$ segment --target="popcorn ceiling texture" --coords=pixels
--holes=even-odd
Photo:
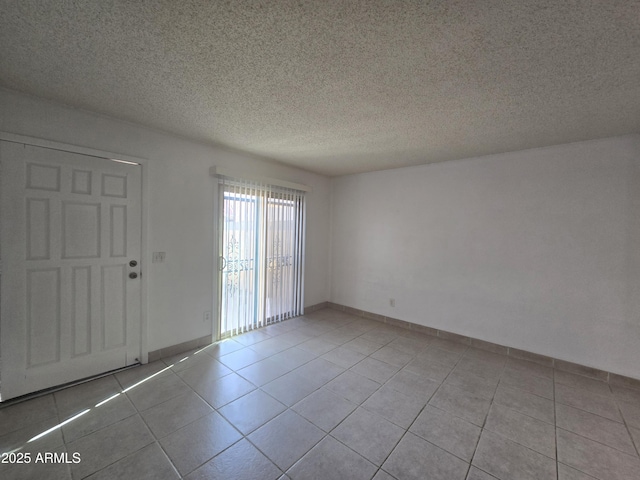
[[[490,1],[451,1],[315,0],[311,1],[109,0],[0,0],[0,86],[204,141],[224,145],[331,176],[399,167],[611,136],[640,132],[640,1]]]

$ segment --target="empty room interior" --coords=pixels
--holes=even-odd
[[[0,479],[245,479],[640,480],[640,2],[474,1],[237,1],[3,0],[0,13]]]

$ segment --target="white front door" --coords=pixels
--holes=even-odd
[[[141,356],[141,289],[140,285],[141,217],[141,167],[74,153],[8,142],[0,140],[1,192],[1,288],[0,355],[1,359],[0,394],[4,400],[136,363]]]

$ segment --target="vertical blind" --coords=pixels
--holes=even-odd
[[[303,313],[304,274],[305,202],[305,191],[272,185],[262,181],[255,181],[219,176],[219,230],[220,234],[219,245],[220,253],[219,276],[220,336],[233,335]]]

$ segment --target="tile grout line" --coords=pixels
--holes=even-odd
[[[244,439],[248,442],[269,460],[280,472],[284,473],[270,458],[255,445],[249,440],[248,435],[244,435],[240,430],[221,413],[218,410],[215,406],[211,404],[207,401],[197,392],[190,385],[185,382],[185,383],[191,390],[194,394],[213,409],[213,412],[217,413],[226,422],[240,434],[240,438],[236,441],[226,447],[226,448],[207,459],[201,464],[200,464],[194,468],[184,476],[181,475],[180,478],[184,478],[184,477],[189,475],[216,457],[232,447],[237,444]],[[167,436],[172,434],[178,431],[191,425],[199,420],[204,417],[211,414],[211,412],[206,415],[200,417],[168,434]],[[242,395],[236,399],[232,400],[221,406],[222,407],[261,388],[256,385],[256,389],[253,390]],[[237,370],[225,365],[232,372],[228,374],[213,381],[214,382],[226,376],[230,375],[234,373],[242,378],[245,378],[237,373]],[[169,458],[169,460],[177,471],[177,467],[173,463],[167,453],[165,451],[165,455]],[[164,449],[158,439],[157,442],[164,452]],[[244,346],[243,344],[243,348],[249,348],[249,346]],[[219,360],[214,358],[214,360],[219,361]],[[188,367],[187,369],[193,367]],[[251,382],[247,379],[251,383]]]
[[[410,429],[428,405],[431,400],[437,393],[463,357],[464,352],[458,359],[447,375],[442,381],[438,387],[431,395],[425,404],[420,410],[416,416],[410,424],[405,430],[398,441],[390,451],[389,453],[381,463],[379,470],[381,469],[384,464],[393,453],[397,447],[410,431]],[[436,447],[441,449],[446,452],[452,455],[452,453],[432,443],[425,439],[423,440]],[[422,437],[411,432],[412,434],[417,436],[422,439]],[[430,344],[425,350],[432,347]],[[468,475],[469,467],[466,475]],[[467,348],[465,352],[469,349]],[[457,459],[458,457],[454,455]]]
[[[477,453],[477,451],[482,435],[485,430],[486,421],[487,421],[489,413],[494,404],[495,394],[496,393],[501,381],[499,377],[498,383],[495,388],[494,393],[490,401],[489,408],[486,415],[481,428],[480,434],[477,441],[475,446],[474,451],[469,462],[469,468],[467,472],[467,476],[468,476],[473,465],[473,461]],[[500,376],[501,377],[505,370],[508,360],[504,363]]]
[[[290,466],[285,470],[284,470],[273,461],[267,454],[267,453],[261,450],[258,445],[254,444],[254,443],[249,437],[249,435],[253,433],[274,419],[279,417],[288,411],[290,411],[298,416],[297,412],[293,411],[291,407],[293,407],[283,403],[284,406],[285,404],[286,409],[282,412],[281,412],[274,417],[269,420],[262,425],[258,427],[251,432],[247,435],[244,435],[241,431],[242,438],[244,439],[258,451],[266,458],[281,472],[282,472],[282,475],[286,475],[286,471],[287,471],[300,461],[303,457],[307,455],[311,449],[315,447],[320,441],[325,438],[326,434],[316,443],[313,444],[308,451],[303,454],[294,464]],[[278,378],[280,378],[288,373],[292,372],[299,367],[307,364],[319,357],[315,353],[311,352],[308,352],[313,354],[316,358],[313,359],[300,365],[299,365],[293,369],[277,378],[270,381],[274,381]],[[271,397],[268,392],[264,390],[263,390],[261,386],[257,386],[256,390],[257,389],[258,389]],[[233,373],[235,373],[239,375],[243,378],[237,371],[236,369],[232,369]],[[274,399],[276,400],[281,403],[282,403],[279,399]],[[317,390],[318,389],[315,390],[308,395],[310,395]],[[315,336],[311,338],[316,338],[319,336]],[[229,402],[227,403],[231,403],[236,400],[232,400],[234,401]],[[263,360],[270,357],[265,357]],[[290,348],[295,348],[295,345],[292,347]],[[318,430],[322,431],[322,428]],[[314,425],[317,429],[318,427]],[[247,367],[243,367],[241,368],[245,368]],[[207,460],[207,462],[209,461],[211,460]],[[248,395],[248,392],[247,394],[244,395]],[[242,395],[241,397],[238,398],[242,398]],[[300,342],[303,343],[305,342]],[[249,346],[244,346],[247,347]],[[246,365],[249,366],[251,365]],[[269,383],[271,382],[266,382]]]
[[[627,424],[623,414],[618,405],[616,397],[611,390],[611,386],[609,386],[611,393],[611,397],[616,404],[621,417],[624,421],[618,422],[612,419],[590,411],[571,405],[560,403],[559,404],[597,417],[604,420],[620,425],[624,425],[632,445],[636,451],[638,450],[634,443],[630,430],[630,428]],[[634,456],[626,452],[621,450],[613,446],[583,435],[570,429],[557,426],[557,420],[556,422],[556,430],[562,430],[570,433],[574,435],[615,450],[620,453],[627,455]],[[557,402],[554,401],[554,414],[555,414]],[[604,395],[594,394],[590,394],[595,396],[605,397]],[[570,388],[576,388],[569,385],[561,384]],[[555,381],[554,383],[554,393],[555,391]],[[638,455],[639,459],[640,455]]]
[[[136,415],[138,415],[145,426],[153,441],[144,445],[137,449],[132,451],[128,451],[125,455],[89,474],[87,476],[93,475],[117,463],[126,458],[128,458],[152,444],[157,444],[169,463],[178,475],[181,479],[181,477],[176,467],[162,447],[158,439],[149,427],[136,406],[128,397],[124,391],[119,393],[124,394],[135,410],[135,413],[101,428],[77,438],[71,442],[79,440],[93,434],[104,430],[120,422],[128,419]],[[112,373],[113,378],[123,390],[122,384]],[[65,440],[65,447],[67,444]]]
[[[629,427],[623,414],[618,404],[618,400],[613,392],[610,384],[607,383],[612,399],[615,403],[623,422],[618,422],[612,419],[581,408],[563,403],[558,404],[581,411],[616,424],[624,425],[632,445],[636,451],[638,450],[634,443]],[[612,449],[624,454],[632,456],[632,455],[615,447],[573,431],[567,428],[559,427],[557,424],[557,408],[558,402],[555,401],[555,390],[556,386],[555,377],[555,368],[554,371],[554,414],[556,433],[556,456],[557,454],[557,431],[562,430]],[[577,387],[561,383],[561,385],[569,388],[576,389]],[[590,394],[604,398],[606,396],[598,394],[592,393]],[[561,463],[558,459],[557,463]],[[638,456],[640,459],[640,454]]]
[[[129,398],[129,400],[145,425],[151,435],[162,451],[180,478],[185,478],[183,477],[191,474],[191,473],[210,461],[214,458],[238,443],[242,440],[246,438],[244,434],[238,430],[238,429],[234,424],[230,422],[212,405],[203,398],[192,386],[183,381],[188,388],[188,389],[207,405],[211,407],[213,411],[206,414],[180,427],[168,434],[161,438],[165,438],[170,435],[191,425],[214,412],[221,416],[226,422],[240,434],[240,438],[227,447],[197,466],[189,472],[187,472],[184,476],[180,474],[176,466],[173,462],[160,441],[161,439],[157,437],[155,433],[151,429],[142,415],[142,412],[154,408],[159,405],[161,405],[172,399],[179,397],[180,395],[171,398],[166,401],[148,408],[148,409],[141,411],[138,408]],[[169,366],[168,364],[167,366],[172,373],[179,377],[175,371],[170,368],[176,364]],[[229,373],[215,380],[216,381],[231,374]],[[124,389],[122,383],[116,378],[115,378],[123,389]],[[236,370],[230,368],[231,373],[236,373]],[[248,392],[240,397],[247,395],[252,392]],[[213,360],[218,361],[217,359],[210,356]],[[126,455],[125,458],[131,455]],[[188,367],[187,369],[193,367]],[[163,361],[162,359],[159,361]]]
[[[620,406],[620,400],[615,394],[610,384],[609,385],[609,389],[616,406],[625,426],[628,435],[632,445],[635,448],[638,458],[640,458],[640,445],[638,445],[635,439],[631,432],[631,427],[628,423],[623,411]]]
[[[268,392],[262,389],[262,386],[256,386],[255,390],[259,390],[269,396],[285,406],[285,410],[281,412],[263,424],[257,427],[248,434],[246,436],[243,432],[239,432],[243,437],[236,442],[235,441],[234,445],[243,439],[247,441],[251,445],[273,464],[282,474],[279,476],[286,475],[286,472],[296,464],[314,448],[318,443],[324,439],[327,434],[323,435],[318,442],[313,444],[308,451],[303,454],[294,464],[290,466],[286,469],[283,469],[278,465],[268,456],[266,452],[262,451],[249,437],[253,433],[271,421],[279,417],[288,411],[290,411],[295,414],[298,415],[292,408],[293,405],[291,406],[285,404],[276,398],[271,396]],[[320,357],[312,352],[308,352],[314,354],[315,358],[304,363],[299,365],[293,369],[271,380],[269,383],[278,379],[300,367],[307,364],[316,359]],[[227,364],[226,366],[232,370],[232,373],[236,373],[238,375],[242,378],[244,378],[237,370],[230,367]],[[247,395],[252,392],[249,392],[229,402],[225,405],[229,404]],[[232,423],[228,421],[224,415],[218,412],[221,416],[235,428],[239,431]],[[282,352],[277,352],[260,360],[264,360],[268,358]],[[242,369],[252,365],[259,362],[254,362],[254,363],[240,368]],[[317,389],[308,394],[310,395],[315,392]],[[205,463],[212,461],[209,458]],[[223,452],[221,452],[212,457],[213,458]],[[318,335],[311,338],[311,339],[319,337]],[[251,383],[253,383],[249,379],[245,379]],[[317,428],[319,428],[311,422],[309,422]],[[294,348],[297,346],[295,345],[289,348]],[[244,346],[245,348],[249,348],[251,346]],[[216,411],[215,407],[211,406]],[[321,428],[320,431],[324,432]],[[231,449],[231,446],[227,447]],[[271,338],[276,338],[275,336]],[[282,351],[286,351],[286,349]]]
[[[293,414],[299,415],[307,421],[309,422],[317,428],[323,433],[323,435],[318,442],[313,445],[297,460],[289,467],[284,472],[285,476],[287,474],[286,472],[288,471],[303,460],[306,455],[308,455],[310,451],[326,438],[329,437],[337,441],[356,454],[368,462],[375,466],[375,464],[367,459],[357,452],[349,447],[349,446],[341,442],[330,434],[330,432],[334,430],[348,418],[351,414],[348,415],[340,422],[328,432],[325,431],[321,428],[301,415],[299,414],[294,410],[293,411],[293,406],[294,406],[302,401],[306,398],[318,391],[329,383],[338,376],[350,369],[344,369],[344,371],[340,373],[340,374],[328,381],[323,384],[301,399],[296,402],[292,405],[291,406],[287,406],[287,410],[291,410]],[[321,355],[318,355],[312,352],[308,352],[316,355],[316,358],[297,367],[296,368],[296,369],[309,363],[314,360],[317,359],[321,358],[324,354],[328,353],[331,351],[341,347],[343,345],[336,345],[336,347],[332,349],[327,352],[325,352]],[[323,335],[324,335],[324,333],[315,337],[313,338],[317,338]],[[358,409],[357,408],[361,405],[358,405],[354,411]],[[278,415],[278,416],[282,415],[283,411],[282,413]],[[354,338],[359,338],[359,336]],[[295,370],[295,369],[291,370],[291,371]],[[342,366],[337,365],[340,367]],[[277,418],[277,415],[276,417],[273,418]],[[249,439],[246,440],[250,441]],[[354,339],[349,340],[350,341]],[[274,419],[269,420],[270,421]],[[267,422],[266,421],[265,426]],[[353,322],[348,322],[351,323]],[[344,342],[347,343],[349,342]],[[267,393],[269,392],[264,392]]]
[[[405,431],[404,432],[397,441],[384,459],[380,464],[374,475],[375,476],[381,469],[382,471],[382,467],[384,464],[392,454],[399,444],[409,431],[411,427],[415,422],[420,415],[424,410],[429,403],[429,402],[437,392],[446,379],[454,369],[458,362],[457,362],[447,375],[447,376],[440,384],[436,390],[434,390],[434,391],[427,401],[427,402],[420,410],[414,419],[409,426],[405,429],[394,423],[384,417],[381,416],[381,418],[385,418],[385,420],[389,421],[393,424],[403,429]],[[395,374],[391,377],[383,384],[376,390],[376,392],[390,380]],[[361,407],[363,408],[370,413],[374,414],[379,415],[378,413],[372,412],[365,407]],[[345,421],[349,416],[348,416],[336,426],[332,431]],[[425,439],[422,440],[424,440],[438,448],[441,448]],[[404,367],[402,367],[396,373],[400,372]],[[367,399],[371,397],[375,392],[373,392]],[[359,405],[361,406],[366,400],[366,399]],[[425,349],[425,350],[430,347],[430,345]],[[412,356],[415,358],[417,355]],[[421,439],[422,437],[417,436]],[[452,453],[450,452],[446,451],[448,452],[446,453]],[[462,357],[463,356],[459,357],[462,358]],[[336,439],[336,440],[340,441],[337,439]],[[345,446],[349,447],[346,445],[345,445]],[[386,470],[385,473],[387,473]],[[377,351],[380,349],[376,350]],[[374,353],[376,352],[371,352]],[[460,360],[459,358],[458,361]],[[455,457],[458,458],[460,457]]]
[[[59,425],[62,422],[57,399],[53,391],[51,394],[55,409],[56,413],[56,419]],[[64,431],[62,427],[60,427],[60,433],[62,440],[64,449],[68,454],[68,449],[67,445],[68,445],[65,438]],[[73,471],[71,465],[67,465],[67,471],[69,475],[69,478],[73,479]]]
[[[569,433],[576,436],[590,441],[597,444],[608,448],[614,450],[619,453],[623,455],[629,456],[640,460],[638,457],[630,453],[621,450],[617,448],[602,442],[585,436],[562,427],[557,427],[557,430],[561,430]],[[575,466],[571,468],[576,468]],[[632,444],[633,446],[633,441]]]
[[[515,347],[511,347],[497,344],[466,336],[407,321],[400,320],[400,325],[393,323],[389,323],[384,319],[393,320],[399,320],[370,312],[349,307],[331,302],[328,302],[327,308],[333,310],[350,314],[360,318],[376,321],[376,322],[397,327],[412,332],[421,333],[421,330],[413,330],[411,326],[423,327],[434,331],[436,333],[422,333],[424,334],[436,338],[446,338],[440,336],[439,332],[446,334],[451,334],[463,340],[468,338],[469,342],[451,340],[456,343],[460,343],[474,348],[473,340],[477,340],[483,342],[507,349],[507,353],[497,353],[500,355],[504,355],[511,358],[528,361],[544,366],[548,366],[533,360],[515,355],[511,355],[510,350],[521,351]],[[626,376],[563,360],[527,351],[523,351],[524,353],[539,357],[548,358],[551,362],[550,368],[561,371],[608,383],[611,379],[611,375],[616,375],[633,381],[638,385],[634,389],[640,390],[640,379]],[[601,380],[586,374],[576,373],[557,367],[555,362],[567,363],[576,366],[594,370],[606,374],[608,381]],[[491,350],[476,346],[476,348],[490,352],[495,353]]]
[[[430,400],[436,393],[440,388],[446,381],[446,380],[452,372],[453,372],[460,361],[464,356],[468,350],[469,349],[468,345],[466,350],[465,348],[465,353],[464,353],[459,357],[457,362],[442,381],[436,390],[431,396],[427,402],[422,408],[412,423],[405,431],[400,439],[394,446],[390,453],[381,464],[381,466],[377,468],[376,473],[382,469],[382,465],[397,446],[398,443],[406,436],[406,432],[408,432],[411,425],[415,422],[417,418],[422,412],[426,407],[426,406]],[[317,444],[316,444],[308,450],[296,463],[297,463],[308,454],[310,450],[314,448]],[[402,365],[397,372],[393,374],[391,378],[401,371],[406,367],[406,363],[403,367]],[[493,396],[491,400],[491,406],[493,403],[493,397],[495,397],[495,393],[497,388],[499,384],[499,381],[497,385],[496,383],[496,388],[494,389]],[[329,434],[331,433],[325,433],[323,437],[322,437],[320,441],[321,441],[328,436],[330,436],[335,439],[336,438]],[[378,389],[385,385],[389,382],[390,379],[387,379],[385,382],[378,387]],[[330,382],[332,380],[328,380],[330,381],[325,383],[319,387],[314,392],[323,387],[327,385],[326,384]],[[392,342],[387,342],[386,344],[379,347],[377,351],[382,348],[383,348]],[[507,362],[503,365],[503,366],[501,374],[503,373],[506,368]],[[485,419],[483,423],[482,432],[484,429],[484,424],[486,424],[486,420],[487,418],[485,415]],[[339,344],[341,345],[338,345],[333,349],[342,347],[345,344]],[[554,418],[555,416],[555,393],[554,395]],[[366,333],[367,332],[363,332],[362,334],[357,337],[351,340],[358,338]],[[412,359],[411,361],[416,358],[417,355],[412,355]],[[320,355],[316,355],[316,359],[323,357]],[[344,371],[348,371],[351,367],[347,368],[345,368]],[[467,475],[471,465],[471,460],[469,464],[470,465],[468,470],[467,471]],[[370,357],[375,351],[366,356]],[[557,468],[557,463],[556,465],[556,475],[558,471]],[[322,334],[315,337],[316,338],[321,336],[325,334]],[[287,408],[292,410],[293,406],[289,407]],[[348,448],[352,450],[351,448],[346,445],[344,446]],[[480,376],[476,375],[480,378],[486,378],[481,376]],[[360,406],[365,402],[361,402],[359,406]],[[554,383],[554,392],[555,390],[555,381]],[[340,442],[341,444],[343,443],[336,439],[336,441]],[[303,365],[303,364],[296,367],[297,368]],[[556,454],[556,461],[557,459],[557,452]],[[294,346],[290,348],[292,348],[296,346],[295,344]],[[341,367],[343,366],[339,365],[337,365]],[[557,447],[557,442],[556,444],[556,449]],[[476,445],[476,450],[477,448],[477,443]],[[337,426],[333,428],[335,429]],[[361,456],[360,454],[357,455]],[[234,372],[237,373],[237,371]],[[347,343],[349,342],[344,342]],[[432,347],[434,346],[429,346]],[[265,357],[268,358],[270,357]],[[305,362],[308,363],[310,362]],[[440,448],[442,447],[437,447]],[[475,451],[474,454],[475,456]]]
[[[244,436],[237,428],[237,427],[230,422],[212,405],[199,395],[188,383],[187,385],[195,395],[212,408],[214,412],[210,412],[180,427],[161,438],[165,438],[179,431],[192,425],[196,422],[207,416],[211,415],[211,413],[216,413],[241,435],[241,437],[233,443],[195,467],[184,475],[181,475],[176,465],[174,464],[169,455],[165,450],[159,439],[156,440],[159,445],[181,478],[183,478],[196,470],[211,460],[236,444],[242,440]],[[149,426],[147,425],[148,429],[151,430]],[[155,436],[155,433],[151,432]]]
[[[170,464],[179,478],[183,478],[178,469],[165,449],[161,443],[160,440],[150,427],[141,412],[135,404],[129,397],[127,394],[129,392],[124,392],[125,388],[124,387],[118,378],[114,376],[115,379],[123,390],[122,394],[123,393],[132,405],[143,423],[154,440],[153,444],[154,442],[159,447],[163,454]],[[161,405],[175,398],[177,398],[181,395],[178,395],[166,401],[148,408],[147,410],[154,408],[159,405]],[[188,388],[200,398],[200,396],[194,391],[192,387],[185,382],[183,382]],[[179,428],[167,435],[165,437],[189,425],[194,422],[190,422],[190,423]],[[132,456],[130,454],[112,463],[116,463],[125,458]],[[145,446],[135,452],[142,450],[142,448],[145,448],[149,445],[145,445]],[[168,369],[175,375],[175,371]],[[196,421],[203,417],[199,417]],[[102,470],[108,467],[104,467]]]
[[[177,469],[176,467],[168,456],[166,452],[161,445],[160,440],[156,435],[149,427],[149,426],[142,416],[142,412],[131,400],[127,394],[124,390],[126,390],[123,386],[122,382],[113,374],[104,377],[111,376],[121,391],[116,394],[116,396],[123,394],[126,399],[130,402],[133,408],[134,412],[130,415],[116,421],[112,423],[87,434],[77,438],[70,442],[67,440],[63,430],[60,426],[60,433],[62,441],[62,446],[66,452],[68,444],[76,441],[89,435],[99,432],[116,424],[132,417],[135,415],[139,416],[153,441],[132,452],[129,452],[121,458],[114,461],[103,467],[95,472],[92,472],[92,474],[104,469],[121,460],[129,457],[135,453],[148,446],[154,443],[157,443],[163,453],[167,458],[169,462],[176,471],[177,473]],[[54,394],[56,392],[52,392],[52,397],[56,414],[57,423],[60,423],[60,411],[57,400]],[[209,405],[191,386],[183,382],[186,387],[197,396],[204,402]],[[174,431],[180,430],[192,424],[199,419],[195,419],[187,424],[182,426]],[[173,365],[168,365],[163,360],[163,362],[170,370]],[[218,413],[216,407],[211,406],[213,410]],[[70,477],[72,472],[68,469],[71,467],[67,467]],[[166,400],[168,401],[181,395],[176,396]],[[171,370],[172,374],[176,374],[175,370]],[[145,411],[155,407],[156,405],[154,405]],[[167,402],[162,402],[159,405]],[[74,417],[72,415],[70,418]],[[235,428],[233,424],[231,425]],[[240,432],[241,436],[243,434]]]
[[[284,404],[287,408],[285,410],[252,431],[251,433],[253,433],[271,421],[289,411],[290,411],[294,414],[299,416],[319,430],[323,433],[322,437],[315,443],[298,459],[290,466],[285,470],[281,469],[279,466],[274,463],[272,459],[248,438],[248,435],[243,437],[255,448],[267,458],[285,475],[287,471],[288,471],[301,461],[307,454],[329,435],[329,432],[325,432],[324,430],[296,412],[292,407],[306,398],[319,390],[336,377],[333,377],[332,379],[326,382],[296,402],[291,406]],[[322,356],[312,352],[308,352],[316,356],[315,358],[298,366],[286,373],[290,373],[299,368],[321,357]],[[267,391],[262,390],[262,387],[257,387],[263,392],[271,397]],[[316,335],[309,340],[325,335],[324,334]],[[339,348],[339,345],[335,345],[337,346],[329,351],[335,350],[335,348]],[[284,403],[274,397],[279,403]],[[279,378],[287,374],[283,374],[283,375],[276,378]],[[297,346],[295,345],[290,348],[294,348]],[[273,379],[273,381],[277,379]]]
[[[633,438],[630,434],[629,428],[622,414],[621,417],[624,421],[620,422],[582,408],[571,405],[564,403],[558,402],[558,404],[567,407],[592,415],[604,420],[620,425],[624,425],[626,429],[629,434],[632,445],[633,445]],[[631,455],[627,452],[625,452],[615,447],[594,439],[583,435],[570,429],[561,427],[557,427],[559,429],[580,437],[616,450],[621,453]],[[605,396],[599,395],[603,398]]]
[[[188,427],[202,418],[213,412],[215,412],[228,423],[240,434],[240,438],[199,465],[185,475],[185,476],[190,474],[219,455],[236,445],[244,439],[268,459],[281,473],[283,470],[272,462],[270,458],[248,439],[248,436],[263,426],[270,421],[290,410],[292,414],[300,415],[293,408],[294,406],[326,386],[329,383],[339,376],[348,371],[356,365],[369,357],[379,361],[383,361],[372,357],[376,352],[383,348],[387,347],[394,348],[390,345],[395,340],[404,336],[393,330],[389,331],[395,335],[395,338],[381,345],[375,350],[367,355],[355,364],[347,368],[337,364],[335,364],[343,370],[339,374],[325,382],[299,400],[294,403],[290,406],[285,404],[285,410],[263,424],[254,429],[246,435],[239,431],[239,429],[231,422],[215,407],[198,394],[191,385],[187,384],[178,373],[171,369],[172,373],[179,377],[188,388],[192,392],[202,401],[211,407],[212,411],[186,424],[164,436],[163,439],[176,432]],[[390,364],[397,369],[392,375],[383,382],[379,384],[375,390],[361,402],[357,404],[355,409],[329,431],[325,431],[321,428],[318,429],[323,433],[319,440],[315,443],[299,458],[287,470],[287,471],[302,460],[312,450],[327,437],[330,437],[351,451],[355,453],[360,457],[364,458],[363,456],[330,434],[359,408],[363,408],[369,412],[368,408],[362,406],[373,394],[385,386],[399,373],[404,371],[408,364],[414,361],[420,353],[434,348],[438,349],[438,346],[431,343],[417,353],[410,353],[411,359],[406,363],[400,367]],[[438,386],[429,397],[424,405],[420,409],[418,413],[407,428],[401,427],[403,432],[399,439],[393,446],[388,454],[376,469],[374,475],[381,471],[384,464],[397,448],[399,443],[404,439],[412,426],[416,422],[418,418],[430,404],[429,403],[442,387],[452,374],[459,366],[461,361],[466,358],[472,358],[466,356],[472,348],[478,348],[464,344],[465,348],[444,378],[440,381]],[[487,422],[489,413],[494,405],[496,405],[495,400],[496,393],[501,384],[532,395],[545,399],[546,398],[511,385],[504,383],[501,378],[509,365],[509,356],[506,356],[506,360],[502,366],[498,381],[493,389],[493,393],[489,403],[489,408],[480,428],[480,434],[472,456],[468,463],[467,472],[467,477],[471,469],[473,460],[476,455],[481,436],[484,431],[490,431],[485,428]],[[151,431],[147,423],[142,416],[141,412],[126,394],[126,397],[133,407],[136,413],[119,420],[79,438],[83,438],[87,436],[107,428],[117,423],[125,420],[136,414],[142,419],[145,426],[149,432],[153,441],[137,450],[128,453],[123,457],[98,470],[99,471],[112,465],[123,459],[128,457],[154,443],[157,443],[165,456],[177,473],[177,469],[160,443],[160,439]],[[354,320],[344,323],[331,323],[331,328],[313,336],[308,339],[292,345],[282,350],[268,354],[267,356],[255,362],[237,369],[230,368],[230,373],[234,373],[244,380],[245,378],[237,371],[250,366],[254,365],[260,361],[269,359],[278,354],[285,352],[291,348],[298,348],[300,344],[315,339],[319,339],[324,336],[354,323],[358,320]],[[333,364],[333,362],[322,357],[333,350],[344,347],[345,344],[362,337],[376,328],[373,328],[369,330],[360,332],[356,337],[351,338],[345,342],[337,345],[331,350],[320,355],[313,352],[307,352],[313,354],[314,358],[303,363],[275,378],[270,381],[274,381],[279,378],[298,369],[311,362],[318,359],[322,359]],[[552,389],[553,394],[554,410],[555,447],[556,465],[556,479],[559,475],[559,469],[558,446],[558,430],[565,430],[557,426],[557,414],[556,389],[556,369],[552,368],[553,372],[552,382],[553,386]],[[261,343],[276,339],[281,335],[298,330],[307,324],[302,324],[285,332],[281,332],[274,335],[267,333],[268,338],[264,338],[249,345],[239,344],[241,346],[240,350],[246,348],[250,350],[257,351],[252,348]],[[630,428],[620,408],[620,400],[613,394],[611,384],[609,384],[609,392],[613,397],[619,413],[621,417],[627,433],[631,439],[632,445],[638,453],[638,447],[635,443],[631,435]],[[259,390],[270,397],[281,403],[277,398],[273,397],[261,387],[246,379],[250,383],[256,387],[250,392],[245,393],[221,406],[220,408],[247,396],[251,393]],[[595,440],[584,437],[574,432],[570,432],[585,439],[586,438],[596,443],[606,446],[626,455],[630,455],[629,453],[621,451],[608,445]],[[433,446],[441,449],[457,458],[461,458],[456,455],[418,435],[417,436]],[[462,370],[462,372],[468,373],[473,376],[489,381],[490,379],[471,371]],[[60,421],[60,414],[54,394],[53,398],[56,411],[56,418]],[[61,427],[61,434],[64,448],[67,448],[67,441]],[[584,411],[601,418],[607,419],[607,418],[576,407],[569,406],[578,410]],[[514,441],[514,443],[534,452],[539,453],[539,452],[519,443]],[[447,414],[457,418],[463,418],[455,415],[445,410],[439,409]],[[122,382],[113,375],[116,381],[121,386],[121,393],[127,393],[122,391]],[[566,372],[570,374],[591,379],[592,378],[570,372]],[[208,356],[218,363],[220,360],[212,355]],[[319,427],[308,419],[301,417],[317,428]],[[518,413],[531,418],[536,418],[516,410]],[[576,389],[576,387],[569,385],[565,385],[567,388]],[[363,320],[371,321],[375,321],[375,319],[363,318]],[[520,375],[525,375],[527,372],[516,372]],[[392,328],[401,328],[394,325],[388,325]],[[194,365],[184,369],[185,371],[196,366]],[[323,321],[326,319],[322,318],[314,321]],[[372,462],[365,458],[365,460],[375,466]],[[165,401],[179,397],[179,395]],[[398,349],[398,352],[403,353],[403,351]],[[400,391],[394,388],[393,391]],[[388,421],[386,417],[381,417]],[[436,339],[441,337],[432,337]],[[220,362],[221,364],[226,366],[224,363]],[[225,375],[219,378],[223,378],[227,375]],[[479,350],[485,351],[483,348]],[[521,360],[527,361],[525,358]],[[539,378],[547,378],[542,376]],[[591,380],[597,381],[595,378]],[[144,411],[150,410],[146,408]],[[351,372],[358,375],[356,372]],[[159,405],[166,403],[162,402]],[[374,412],[375,415],[380,415]]]
[[[358,408],[364,408],[365,411],[376,415],[380,415],[374,412],[372,412],[365,407],[363,407],[363,403],[381,388],[394,376],[404,368],[400,367],[400,369],[397,371],[393,375],[383,383],[378,385],[381,385],[373,392],[369,395],[363,401],[356,405],[356,408],[336,425],[330,431],[326,433],[320,441],[324,440],[324,438],[330,437],[352,451],[360,457],[373,465],[376,466],[375,464],[332,435],[331,434],[335,429],[338,428],[341,424],[343,424]],[[379,467],[378,466],[374,475],[377,474],[378,471],[381,470],[382,466],[384,463],[408,431],[408,428],[406,429],[392,422],[391,423],[404,430],[403,434],[396,443],[389,453],[381,463]],[[348,368],[344,369],[344,372],[341,373],[345,373],[346,371],[351,371],[350,369],[367,358],[373,358],[375,360],[375,358],[370,356],[394,341],[393,340],[379,346],[379,347],[368,355],[367,355],[357,363]],[[306,398],[320,389],[324,387],[334,379],[338,377],[334,377],[333,379],[325,383],[313,392],[308,395],[296,403],[296,404],[304,400]],[[302,460],[310,452],[312,448],[314,448],[317,444],[306,452],[295,464],[288,468],[292,468],[296,464]],[[360,338],[371,330],[376,330],[374,329],[369,330],[367,332],[364,332],[344,343],[348,343],[350,341]],[[345,344],[338,345],[330,351],[334,350],[341,347]],[[426,405],[422,407],[421,411],[418,413],[418,416],[426,406]],[[360,375],[358,373],[352,371],[353,374]],[[316,358],[322,358],[321,354],[320,356],[316,356]],[[388,421],[391,421],[381,416],[382,418]],[[374,380],[368,379],[374,381],[375,383],[379,383]],[[330,352],[325,352],[323,355]],[[293,406],[289,407],[291,410]],[[415,358],[415,355],[411,357]],[[363,376],[363,378],[368,378]],[[344,397],[340,396],[342,398]],[[348,401],[350,400],[346,399]],[[297,413],[294,411],[294,413]]]

